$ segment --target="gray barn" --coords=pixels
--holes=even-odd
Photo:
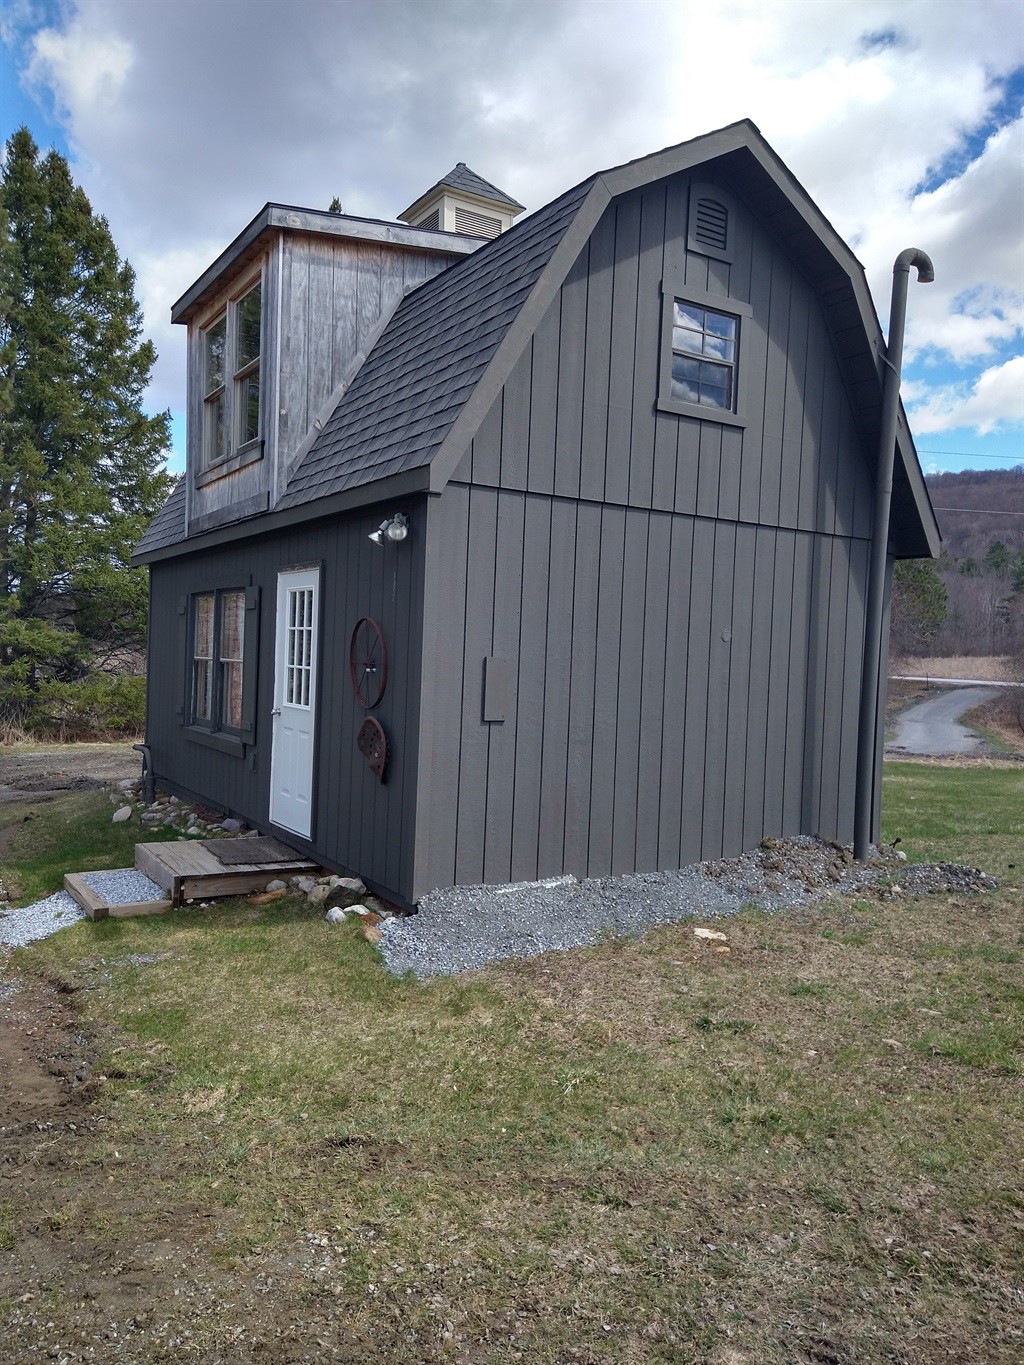
[[[769,833],[852,838],[862,639],[884,345],[860,264],[751,124],[745,121],[590,178],[511,228],[520,206],[461,164],[394,224],[268,205],[174,308],[190,331],[188,471],[136,551],[151,580],[148,740],[158,783],[240,817],[408,905],[436,886],[668,868],[748,849]],[[900,417],[890,558],[935,555],[938,534],[905,418]]]

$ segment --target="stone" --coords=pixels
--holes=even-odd
[[[126,779],[118,782],[117,787],[121,792],[130,792],[135,786],[135,779]]]
[[[382,933],[379,927],[374,924],[364,924],[361,931],[363,938],[372,944],[376,944],[380,942],[382,938]]]
[[[327,901],[329,907],[351,908],[359,904],[366,891],[365,885],[359,878],[331,878],[335,883],[329,890]]]
[[[132,812],[132,806],[123,806],[114,812],[112,819],[112,823],[122,823],[130,819]]]
[[[307,894],[308,901],[313,904],[319,904],[325,900],[329,893],[329,887],[322,885],[314,885]]]
[[[327,911],[325,918],[328,922],[334,925],[342,924],[347,919],[347,914],[346,910],[340,907],[333,907]]]
[[[220,822],[220,828],[228,832],[238,832],[242,827],[242,822],[232,817],[228,817]]]
[[[316,879],[309,876],[298,876],[291,879],[291,885],[304,894],[308,894],[316,884]]]
[[[727,934],[699,926],[694,928],[693,932],[695,936],[706,940],[727,941]]]
[[[275,879],[267,883],[266,890],[268,892],[287,891],[287,885],[283,880]]]
[[[143,813],[141,817],[142,823],[153,826],[163,822],[163,812],[150,810]]]

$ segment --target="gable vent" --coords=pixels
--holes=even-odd
[[[694,241],[717,251],[725,251],[727,247],[728,231],[728,211],[725,206],[716,200],[707,198],[699,198],[696,207],[696,223],[693,233]]]
[[[501,234],[502,227],[501,220],[488,215],[481,214],[456,206],[455,211],[455,228],[457,232],[493,238]]]

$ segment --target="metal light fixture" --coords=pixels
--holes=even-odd
[[[383,546],[386,540],[397,543],[407,538],[409,531],[409,525],[408,518],[403,514],[399,513],[381,523],[378,529],[370,534],[368,538],[376,545]]]

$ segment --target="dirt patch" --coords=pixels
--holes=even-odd
[[[138,777],[141,769],[141,756],[133,750],[130,743],[106,744],[59,745],[48,747],[0,746],[0,804],[29,799],[39,800],[71,790],[89,790],[125,779]]]
[[[231,1210],[177,1202],[166,1192],[165,1179],[185,1176],[186,1157],[161,1143],[146,1151],[119,1150],[115,1119],[103,1112],[107,1075],[97,1068],[102,1054],[111,1079],[119,1078],[117,1038],[89,1038],[73,1005],[78,988],[5,977],[0,967],[0,1302],[5,1361],[18,1365],[50,1359],[65,1362],[238,1362],[361,1361],[378,1359],[373,1344],[347,1328],[345,1306],[325,1289],[326,1302],[300,1305],[320,1250],[308,1236],[285,1254],[231,1255],[235,1223]],[[167,1080],[159,1060],[136,1080],[155,1091]]]

